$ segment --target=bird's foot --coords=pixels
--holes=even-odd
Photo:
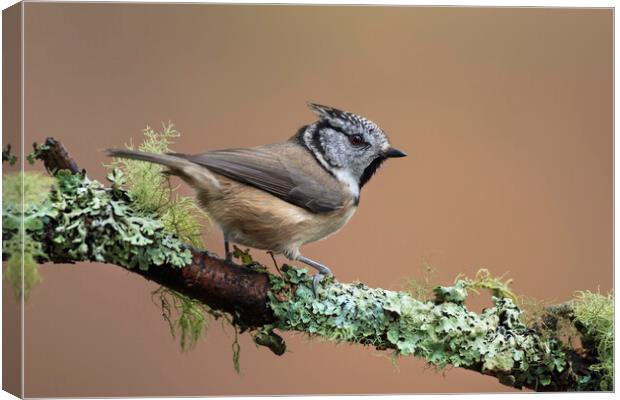
[[[318,271],[313,278],[313,290],[316,297],[317,296],[319,283],[326,277],[333,277],[331,270],[326,266],[303,256],[299,255],[296,259],[314,268]]]
[[[317,297],[318,291],[318,287],[320,282],[324,279],[325,275],[322,274],[318,272],[313,276],[313,292],[315,296],[316,297]]]
[[[333,280],[335,278],[334,277],[330,270],[328,273],[321,272],[317,272],[313,277],[313,290],[315,297],[317,297],[318,291],[319,283],[327,279]]]

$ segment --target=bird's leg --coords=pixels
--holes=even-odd
[[[324,265],[305,257],[299,254],[296,259],[314,268],[318,271],[313,278],[313,289],[316,296],[318,284],[324,277],[333,275],[330,269]]]
[[[281,277],[285,277],[284,276],[281,271],[279,267],[275,258],[275,255],[273,251],[269,250],[267,252],[271,257],[275,267],[277,271]]]

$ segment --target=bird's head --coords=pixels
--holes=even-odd
[[[306,127],[302,134],[303,142],[313,153],[320,163],[342,181],[350,180],[350,186],[355,183],[358,192],[369,180],[387,158],[405,157],[405,153],[392,147],[386,134],[373,122],[361,116],[326,106],[309,103],[309,107],[320,117],[318,121]]]

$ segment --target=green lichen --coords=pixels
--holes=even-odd
[[[55,244],[43,249],[37,258],[45,258],[43,254],[57,260],[110,262],[128,268],[139,268],[145,270],[152,266],[167,264],[174,267],[181,267],[191,262],[191,252],[172,234],[167,232],[156,214],[136,211],[132,206],[132,196],[121,188],[124,181],[121,171],[115,170],[107,177],[112,183],[111,189],[78,174],[72,174],[68,171],[59,171],[56,176],[56,184],[45,201],[38,206],[24,211],[23,215],[26,233],[41,246],[49,239]],[[17,209],[3,208],[5,221],[18,221],[22,216]],[[18,235],[17,226],[9,224],[2,232],[10,239]],[[14,252],[7,248],[9,258],[14,256]]]
[[[156,214],[145,211],[137,211],[132,207],[133,199],[131,194],[122,189],[124,177],[120,170],[113,170],[107,177],[112,184],[111,188],[106,188],[98,182],[61,170],[57,175],[59,190],[53,191],[50,198],[58,215],[57,225],[54,232],[54,251],[59,258],[66,254],[75,261],[88,260],[113,263],[130,269],[135,268],[146,270],[151,266],[168,264],[179,268],[191,262],[191,253],[174,235],[165,230],[164,226]]]
[[[312,286],[312,280],[305,269],[298,270],[284,265],[285,279],[271,277],[275,289],[269,293],[269,304],[278,321],[277,329],[301,331],[337,342],[354,342],[383,349],[394,348],[399,356],[413,355],[423,358],[433,365],[442,368],[448,365],[491,371],[516,387],[528,385],[549,385],[553,374],[562,372],[567,366],[564,354],[558,342],[551,338],[544,341],[530,331],[521,321],[520,311],[511,298],[492,296],[494,306],[478,314],[467,310],[464,304],[470,282],[459,280],[453,287],[436,290],[438,297],[435,301],[418,301],[406,292],[398,292],[370,288],[360,283],[346,284],[322,282],[315,296]]]
[[[493,277],[487,269],[482,268],[478,270],[474,278],[472,279],[467,278],[463,275],[458,275],[454,282],[462,281],[467,289],[469,291],[473,291],[477,293],[479,289],[487,290],[491,292],[493,296],[505,298],[510,298],[516,305],[519,302],[517,297],[509,287],[512,282],[512,279],[505,279],[505,274],[499,277]]]
[[[575,325],[579,327],[583,335],[582,339],[584,346],[591,348],[595,350],[595,355],[599,362],[590,366],[591,370],[601,374],[600,386],[601,390],[613,390],[613,360],[614,332],[613,328],[614,322],[614,302],[612,294],[604,295],[587,291],[581,291],[576,293],[575,299],[572,303],[572,310],[575,321]]]
[[[40,243],[33,239],[32,234],[42,229],[41,220],[47,217],[51,211],[49,206],[45,201],[53,185],[53,179],[35,172],[3,174],[3,247],[2,251],[7,260],[7,266],[4,272],[4,277],[14,289],[17,297],[21,297],[22,293],[26,299],[32,288],[42,281],[37,266],[37,259],[45,259],[46,255],[43,251]]]
[[[124,173],[127,190],[132,194],[134,201],[134,208],[141,211],[158,214],[165,228],[169,231],[174,233],[184,242],[199,248],[204,247],[202,239],[203,228],[208,220],[208,216],[197,204],[193,197],[181,196],[176,192],[177,188],[171,186],[169,178],[164,172],[164,168],[157,164],[128,159],[114,159],[110,167],[120,169]],[[170,146],[181,134],[175,129],[173,124],[164,124],[161,131],[157,131],[149,127],[143,130],[144,140],[137,148],[141,151],[155,153],[172,153]],[[135,146],[130,142],[126,147],[133,150]]]

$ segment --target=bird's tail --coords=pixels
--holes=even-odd
[[[106,154],[111,157],[131,159],[136,160],[149,162],[163,165],[173,170],[179,170],[191,163],[184,159],[170,154],[157,154],[125,149],[107,149]]]
[[[212,190],[219,187],[219,183],[210,171],[203,167],[179,156],[172,154],[158,154],[125,149],[107,149],[106,154],[111,157],[131,159],[159,164],[168,168],[167,173],[178,176],[192,186],[206,190]]]

